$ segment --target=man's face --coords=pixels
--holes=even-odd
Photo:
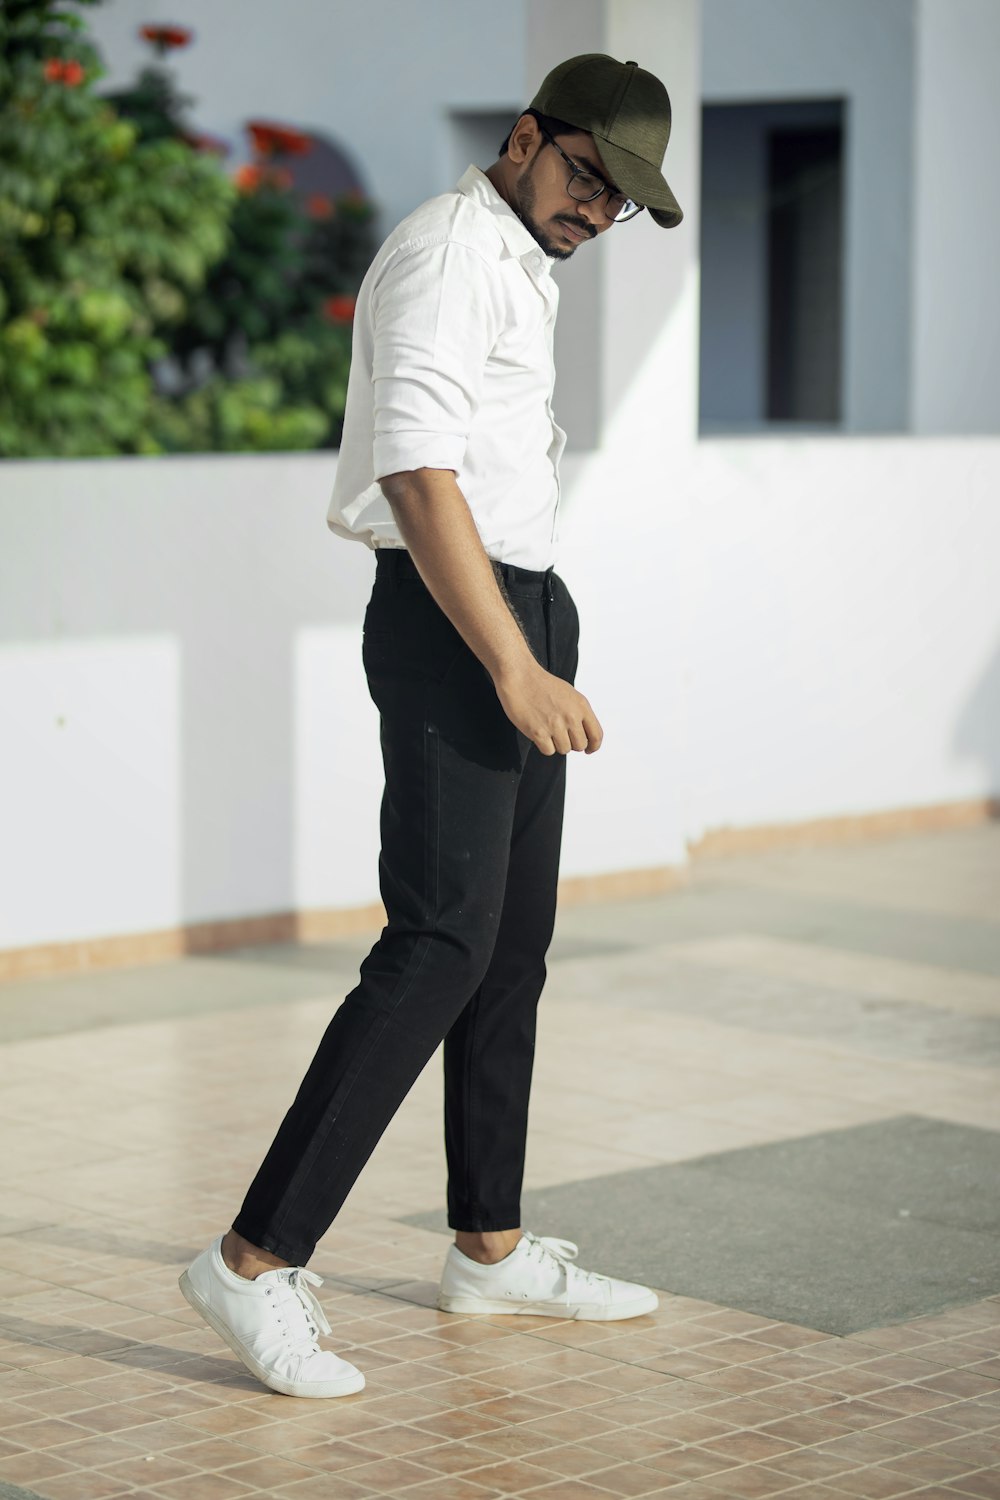
[[[534,127],[535,139],[526,143],[523,138],[511,141],[510,154],[525,155],[514,188],[514,206],[525,225],[547,255],[560,259],[569,258],[578,246],[610,227],[612,222],[605,213],[607,194],[586,203],[570,197],[567,186],[571,173],[561,153],[542,135],[533,119],[528,117],[529,124]],[[584,131],[558,137],[558,144],[575,165],[595,173],[613,188],[614,184],[603,165],[592,136]]]

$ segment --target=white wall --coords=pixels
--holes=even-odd
[[[927,433],[1000,431],[1000,297],[997,290],[997,262],[1000,243],[1000,123],[997,100],[997,60],[1000,56],[1000,5],[994,0],[916,0],[918,25],[915,154],[916,181],[914,235],[912,412],[914,430]]]
[[[985,439],[697,440],[699,26],[697,0],[603,0],[590,19],[606,50],[662,72],[675,108],[666,170],[687,218],[668,232],[645,220],[607,234],[577,269],[595,308],[601,446],[570,455],[565,465],[558,568],[581,609],[580,683],[607,735],[597,757],[571,756],[562,870],[564,876],[683,863],[688,843],[710,830],[985,796],[1000,790],[1000,602],[993,561],[1000,553],[1000,441]],[[382,784],[377,714],[364,686],[359,631],[375,563],[367,548],[330,535],[324,522],[335,454],[4,463],[0,479],[0,945],[13,947],[290,909],[368,905],[377,899],[378,808]],[[575,0],[533,0],[523,76],[540,78],[561,35],[574,36]],[[272,97],[265,109],[285,115],[287,99]]]
[[[0,822],[3,832],[0,860],[0,947],[18,947],[92,935],[146,929],[148,915],[175,912],[183,908],[184,823],[180,696],[182,662],[177,635],[155,629],[119,638],[111,630],[81,639],[57,635],[48,619],[41,638],[6,641],[0,653],[0,720],[2,724]],[[19,527],[25,541],[33,525]]]
[[[374,561],[363,547],[336,546],[324,523],[335,455],[299,455],[6,463],[0,505],[0,829],[0,946],[145,930],[216,916],[355,904],[359,890],[370,888],[371,814],[382,788],[376,717],[360,669],[360,625]]]
[[[846,175],[844,426],[851,431],[905,431],[909,418],[912,131],[914,51],[913,0],[750,0],[703,0],[702,92],[706,103],[766,102],[844,97],[847,101],[845,157]]]
[[[300,908],[351,907],[377,902],[378,809],[382,783],[377,712],[368,697],[360,657],[360,628],[375,563],[367,548],[329,535],[323,515],[336,460],[327,455],[12,463],[3,466],[0,533],[0,948],[172,927],[182,923]],[[1000,549],[1000,442],[993,440],[719,440],[694,446],[676,478],[654,473],[624,445],[610,489],[605,458],[571,460],[558,565],[582,613],[580,686],[593,703],[607,735],[597,757],[570,756],[563,875],[678,864],[705,830],[960,800],[1000,791],[1000,602],[994,568]],[[627,507],[635,525],[611,526],[608,506]]]
[[[688,700],[686,831],[798,821],[986,796],[1000,790],[1000,603],[995,559],[1000,555],[1000,440],[785,439],[712,440],[699,449],[677,570],[683,593]]]
[[[480,0],[375,0],[369,5],[348,4],[345,0],[209,0],[173,0],[167,20],[194,29],[195,43],[168,56],[181,90],[197,100],[191,115],[198,128],[230,139],[235,151],[227,166],[249,158],[249,145],[242,130],[248,118],[271,119],[326,133],[347,151],[382,209],[383,233],[425,198],[452,185],[454,145],[448,111],[520,108],[525,88],[524,0],[506,0],[502,7]],[[134,79],[153,54],[137,35],[140,24],[163,18],[130,0],[107,0],[82,12],[109,69],[102,89],[118,88]]]

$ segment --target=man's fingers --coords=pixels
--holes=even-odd
[[[551,678],[547,691],[536,697],[531,690],[533,684],[529,683],[527,692],[522,695],[518,690],[520,683],[497,685],[498,696],[508,717],[529,737],[539,751],[546,756],[576,752],[592,753],[602,745],[603,731],[587,699],[562,680],[552,683]]]
[[[583,725],[587,739],[587,753],[592,753],[600,748],[603,740],[603,730],[595,715],[591,714],[584,714]]]
[[[582,723],[570,726],[570,748],[574,751],[581,752],[586,750],[588,746],[588,735]]]
[[[603,738],[603,733],[597,720],[592,717],[585,717],[581,723],[567,725],[565,729],[538,736],[535,742],[540,751],[547,755],[556,753],[565,755],[571,752],[579,752],[592,753],[599,748]]]

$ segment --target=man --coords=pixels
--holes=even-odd
[[[445,1312],[625,1319],[654,1310],[655,1292],[575,1267],[576,1245],[520,1230],[520,1202],[537,1008],[554,921],[568,751],[597,752],[603,732],[589,701],[575,687],[579,620],[570,592],[554,570],[559,460],[566,438],[552,416],[552,339],[557,297],[551,266],[644,208],[662,228],[679,224],[682,214],[659,169],[670,131],[670,103],[663,83],[631,62],[588,53],[555,67],[485,173],[470,165],[456,189],[422,204],[387,237],[359,289],[343,443],[328,520],[332,531],[376,550],[376,576],[365,618],[363,660],[370,694],[378,709],[384,770],[379,875],[388,924],[360,967],[360,981],[336,1012],[235,1220],[180,1278],[184,1295],[267,1387],[295,1396],[334,1397],[362,1389],[365,1376],[317,1342],[330,1327],[311,1288],[322,1280],[304,1267],[407,1092],[443,1038],[448,1219],[457,1236],[447,1253],[437,1306]]]

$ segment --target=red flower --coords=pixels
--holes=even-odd
[[[233,179],[240,191],[247,193],[254,192],[264,186],[270,186],[278,190],[287,191],[293,184],[292,173],[286,168],[272,168],[256,163],[241,165],[233,175]]]
[[[249,193],[256,191],[260,186],[264,178],[264,173],[258,165],[246,164],[237,169],[233,179],[240,192]]]
[[[192,39],[193,33],[190,29],[178,26],[162,25],[145,25],[140,28],[140,34],[142,38],[151,42],[159,49],[181,48],[189,44]]]
[[[49,58],[44,65],[44,76],[50,82],[59,82],[71,87],[77,86],[84,80],[85,72],[81,64],[75,60],[65,60],[57,58]]]
[[[306,200],[305,206],[308,216],[315,220],[324,220],[332,218],[334,214],[334,206],[331,198],[324,194],[318,193],[312,193]]]
[[[292,128],[261,121],[252,121],[247,123],[247,129],[252,138],[255,149],[262,155],[267,156],[276,154],[291,155],[306,155],[312,148],[312,139],[305,133]]]
[[[356,299],[350,296],[339,294],[328,297],[324,302],[322,308],[323,315],[328,321],[338,324],[345,324],[353,321],[355,311]]]

